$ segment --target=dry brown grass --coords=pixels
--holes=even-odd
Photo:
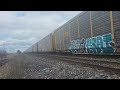
[[[24,71],[27,67],[27,64],[25,63],[27,63],[24,57],[22,55],[22,57],[19,55],[15,55],[17,56],[11,57],[9,58],[9,62],[4,65],[1,67],[0,68],[0,78],[3,79],[23,79],[24,77]]]

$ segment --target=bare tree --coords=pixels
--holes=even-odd
[[[0,53],[0,58],[1,60],[7,57],[7,51],[6,50],[2,50],[1,48]]]

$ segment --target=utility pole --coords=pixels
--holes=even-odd
[[[5,44],[3,42],[3,50],[5,50]]]
[[[13,54],[14,52],[14,47],[13,49]]]

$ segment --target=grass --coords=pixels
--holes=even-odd
[[[24,72],[26,68],[27,70],[27,62],[29,62],[25,59],[26,58],[22,56],[22,57],[19,55],[14,56],[16,57],[9,58],[9,62],[1,67],[0,68],[0,78],[3,79],[24,79]]]

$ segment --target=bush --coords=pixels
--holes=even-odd
[[[21,51],[19,50],[16,52],[19,54],[21,54]]]

